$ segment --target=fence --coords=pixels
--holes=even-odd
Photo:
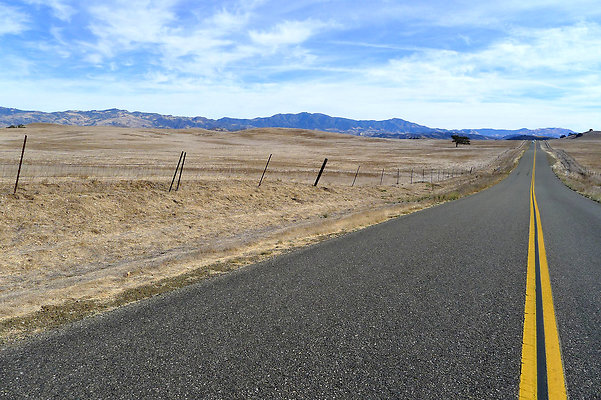
[[[462,176],[486,172],[497,172],[498,168],[521,150],[525,142],[517,148],[505,150],[496,157],[484,162],[463,165],[456,163],[450,167],[437,167],[416,163],[409,165],[396,165],[388,159],[386,164],[379,162],[355,162],[351,160],[338,160],[330,157],[320,182],[321,185],[335,184],[352,186],[387,186],[426,183],[436,183]],[[171,161],[153,159],[149,156],[145,162],[133,157],[116,163],[85,161],[85,156],[74,156],[53,160],[44,159],[38,152],[26,150],[20,175],[21,182],[26,183],[75,179],[172,181],[179,153],[174,153]],[[262,174],[265,181],[280,179],[302,183],[312,184],[315,180],[323,159],[314,157],[303,160],[280,160],[275,153],[265,171],[267,157],[232,159],[224,156],[206,160],[189,155],[181,178],[183,182],[206,179],[239,178],[259,181]],[[0,155],[0,182],[14,182],[18,167],[18,155],[3,151]]]
[[[601,172],[592,170],[580,164],[571,156],[563,150],[553,148],[546,140],[544,145],[557,159],[562,165],[568,175],[574,178],[584,179],[588,179],[592,182],[598,185],[601,184]]]

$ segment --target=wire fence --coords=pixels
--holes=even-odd
[[[555,156],[562,165],[568,175],[574,178],[587,179],[597,185],[601,184],[601,172],[594,170],[582,165],[577,161],[573,157],[563,150],[554,148],[547,142],[545,142],[545,147],[555,155]]]
[[[519,147],[505,150],[496,157],[492,157],[484,162],[449,162],[444,166],[433,164],[399,162],[398,166],[391,160],[372,162],[330,159],[321,180],[322,184],[333,184],[361,186],[396,185],[423,183],[436,183],[466,175],[487,172],[498,172],[503,164],[518,154],[525,144],[524,141]],[[173,162],[153,159],[150,154],[145,161],[133,160],[117,163],[82,161],[85,157],[73,155],[71,160],[60,159],[56,160],[43,159],[40,155],[26,150],[20,174],[20,182],[25,183],[48,182],[75,179],[171,181],[175,170],[177,157],[174,153]],[[252,158],[236,159],[222,156],[211,160],[204,160],[189,154],[182,175],[182,181],[230,178],[257,180],[263,175],[266,159]],[[265,180],[284,180],[305,183],[313,183],[321,165],[321,161],[315,158],[278,160],[278,154],[274,154],[265,176]],[[16,154],[10,161],[6,150],[0,156],[0,181],[4,183],[14,182],[19,166]]]

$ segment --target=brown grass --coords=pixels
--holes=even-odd
[[[4,253],[0,263],[0,336],[9,339],[185,285],[302,246],[476,191],[501,179],[521,154],[516,142],[476,142],[471,146],[455,149],[450,141],[369,139],[328,133],[275,129],[229,133],[194,130],[177,131],[35,125],[17,133],[1,131],[0,162],[13,167],[19,155],[23,131],[28,134],[27,162],[17,195],[12,195],[12,175],[7,173],[0,185],[0,245]],[[181,149],[188,151],[181,190],[166,193]],[[326,155],[331,160],[318,188],[311,186],[321,162]],[[262,187],[256,186],[268,154],[275,154]],[[349,187],[358,163],[362,172],[355,187]],[[414,171],[414,181],[428,181],[409,184],[411,167]],[[383,185],[379,185],[382,167],[386,173]],[[403,171],[396,185],[396,167]]]
[[[24,133],[29,134],[21,179],[28,182],[40,182],[45,179],[70,178],[157,180],[170,181],[181,150],[187,151],[183,180],[234,177],[259,180],[269,154],[274,153],[265,179],[279,179],[312,184],[324,158],[328,158],[327,172],[323,177],[323,184],[350,184],[359,164],[361,168],[356,185],[379,185],[381,170],[385,169],[384,184],[396,183],[397,169],[401,172],[400,183],[409,182],[412,168],[414,180],[419,180],[431,170],[446,174],[487,169],[495,158],[516,145],[503,141],[476,141],[470,146],[454,147],[450,141],[432,140],[399,140],[356,137],[342,134],[286,129],[253,129],[234,133],[200,130],[131,129],[106,127],[83,127],[34,124],[25,129],[4,129],[0,131],[0,181],[14,182]]]
[[[576,139],[568,139],[556,140],[546,144],[545,148],[550,156],[550,162],[555,173],[567,186],[583,195],[601,203],[601,140],[595,139],[578,138]]]

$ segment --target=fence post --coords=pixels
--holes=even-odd
[[[329,159],[325,158],[323,163],[321,167],[315,182],[314,185],[314,186],[318,186],[317,185],[324,170],[328,160]]]
[[[182,151],[180,155],[176,169],[170,186],[169,191],[170,192],[172,188],[174,182],[177,175],[178,170],[183,156],[184,155],[184,151]]]
[[[400,172],[400,168],[397,168],[397,181],[396,183],[398,187],[399,184]]]
[[[383,168],[381,174],[381,176],[380,187],[383,183],[383,178],[384,172],[384,168]]]
[[[19,164],[18,171],[15,184],[14,190],[13,194],[17,194],[16,193],[21,170],[24,153],[25,147],[26,145],[27,135],[25,135],[23,144],[22,151]]]
[[[358,167],[355,175],[351,186],[354,186],[356,179],[357,178],[360,167],[360,164]]]
[[[177,184],[175,191],[177,191],[179,187],[183,170],[186,156],[186,152],[184,152],[182,161],[181,165],[180,172]]]
[[[269,164],[270,160],[272,156],[272,154],[270,154],[265,167],[262,175],[259,182],[258,187],[260,187],[265,174]]]
[[[412,185],[413,181],[413,168],[411,169],[411,173],[410,177],[411,175],[410,182]]]
[[[431,182],[430,180],[431,186],[431,190],[433,193],[433,187],[434,189],[433,182],[433,170],[429,171],[431,172]]]

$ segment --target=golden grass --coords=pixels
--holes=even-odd
[[[504,141],[474,141],[472,145],[455,148],[450,141],[434,140],[400,140],[357,137],[343,134],[285,129],[256,129],[232,133],[201,130],[174,130],[60,126],[35,123],[24,130],[3,129],[0,136],[0,180],[14,183],[24,133],[29,134],[22,175],[23,181],[38,182],[48,179],[81,177],[101,179],[170,180],[182,150],[187,151],[183,180],[234,177],[259,180],[269,154],[274,153],[265,179],[280,179],[312,184],[324,158],[329,158],[322,184],[350,184],[358,166],[362,166],[356,185],[378,185],[384,168],[384,185],[396,183],[396,175],[400,168],[400,183],[410,182],[412,169],[414,180],[421,180],[430,171],[443,175],[487,168],[495,158],[517,144]]]
[[[550,144],[552,148],[564,150],[566,152],[572,157],[582,166],[592,172],[601,173],[601,140],[595,139],[578,138],[578,139],[553,140]]]
[[[556,140],[546,144],[544,148],[548,153],[550,157],[550,162],[555,173],[567,186],[583,195],[596,201],[601,202],[601,140],[595,139],[577,138],[579,139],[572,139]]]
[[[13,166],[18,159],[23,132],[28,133],[27,166],[45,166],[34,176],[25,170],[17,194],[12,196],[12,178],[8,173],[0,187],[0,246],[4,254],[0,262],[0,333],[5,339],[52,326],[203,279],[276,254],[476,191],[501,179],[523,151],[516,142],[476,142],[471,146],[455,149],[450,141],[369,139],[336,134],[292,130],[272,129],[228,133],[197,130],[173,131],[94,127],[90,128],[37,125],[15,133],[2,131],[0,161]],[[185,178],[179,192],[167,192],[180,149],[187,150]],[[325,156],[331,160],[318,188],[311,185]],[[275,155],[262,187],[256,187],[269,152]],[[362,172],[355,187],[349,187],[358,164]],[[83,175],[73,173],[84,167],[103,172]],[[396,185],[396,166],[404,172]],[[414,169],[414,182],[427,181],[410,184],[410,169]],[[380,186],[382,167],[387,174]]]

